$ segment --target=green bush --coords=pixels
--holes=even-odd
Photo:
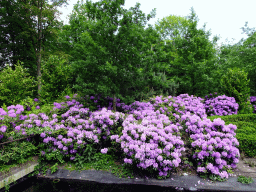
[[[229,68],[227,73],[223,76],[220,82],[222,89],[222,90],[226,95],[230,97],[234,97],[239,106],[238,114],[249,114],[253,112],[253,107],[250,103],[250,95],[249,81],[251,80],[247,80],[247,77],[248,73],[246,73],[242,70],[238,68],[231,69]]]
[[[50,55],[50,56],[47,60],[43,60],[41,65],[42,77],[42,89],[40,93],[41,97],[49,102],[52,102],[59,98],[63,99],[63,95],[66,95],[67,93],[71,93],[72,89],[72,85],[71,84],[73,80],[74,76],[71,73],[70,65],[68,65],[68,55]]]
[[[253,134],[254,132],[255,134],[256,130],[254,127],[242,127],[238,129],[237,128],[236,133],[238,133]]]
[[[256,134],[254,133],[249,134],[245,133],[238,133],[237,132],[236,137],[239,143],[239,147],[238,147],[240,151],[242,151],[249,157],[256,157],[256,147],[255,149],[256,141]]]
[[[28,96],[32,96],[37,86],[37,81],[30,77],[28,72],[27,74],[27,70],[22,67],[18,61],[17,65],[15,66],[15,70],[14,70],[9,66],[1,71],[0,74],[0,105],[1,107],[4,103],[8,106],[13,104],[17,104]],[[21,64],[23,64],[22,61]]]

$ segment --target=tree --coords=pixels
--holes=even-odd
[[[244,41],[240,51],[240,55],[239,56],[242,68],[243,69],[248,72],[248,79],[250,79],[250,83],[249,86],[251,89],[251,95],[256,95],[256,59],[255,61],[256,55],[256,33],[254,30],[252,33],[248,34],[249,37]],[[246,22],[245,27],[247,24]]]
[[[30,27],[35,27],[30,18],[26,16],[27,10],[23,8],[21,4],[16,3],[13,0],[9,1],[0,1],[1,11],[0,28],[1,34],[0,32],[1,52],[3,59],[1,63],[1,67],[3,67],[10,62],[12,66],[13,71],[18,60],[25,61],[25,68],[32,68],[31,64],[36,62],[33,46],[31,43],[31,37],[34,36],[29,36],[27,32]]]
[[[41,81],[41,57],[47,50],[50,47],[49,40],[52,40],[57,37],[56,31],[56,26],[60,26],[60,22],[55,19],[55,15],[58,11],[53,7],[59,6],[67,2],[67,0],[52,0],[52,5],[48,5],[48,0],[19,0],[15,1],[13,0],[9,1],[5,0],[1,2],[2,11],[0,15],[3,15],[1,19],[1,31],[4,31],[5,33],[1,35],[1,42],[6,45],[1,51],[5,52],[3,56],[12,55],[9,53],[14,53],[14,56],[16,56],[13,61],[13,68],[15,68],[16,60],[24,61],[26,68],[28,68],[31,75],[38,78],[38,95],[40,99]],[[10,41],[13,42],[11,46],[9,45]],[[17,55],[16,53],[22,53]],[[35,67],[35,62],[37,64]],[[9,30],[14,29],[16,30]]]
[[[64,45],[68,46],[70,51],[68,54],[72,56],[71,60],[71,64],[73,71],[77,75],[75,88],[83,94],[96,94],[100,93],[104,96],[108,96],[112,95],[114,99],[113,106],[115,112],[115,106],[116,96],[127,103],[133,102],[138,93],[143,91],[147,84],[146,74],[153,74],[153,70],[150,70],[151,65],[143,61],[150,57],[151,43],[161,42],[158,34],[153,32],[152,25],[145,29],[146,21],[154,16],[155,12],[151,13],[146,17],[139,9],[139,2],[135,7],[128,10],[122,8],[123,2],[119,0],[115,1],[102,1],[94,3],[88,1],[84,4],[74,6],[74,11],[70,17],[70,26],[64,26],[60,38]],[[138,92],[131,92],[128,88],[139,88]]]
[[[256,93],[255,85],[256,85],[256,75],[255,67],[256,69],[255,58],[254,60],[256,52],[255,43],[256,45],[255,37],[255,33],[256,32],[251,29],[246,29],[242,27],[243,31],[247,33],[249,37],[246,40],[242,39],[237,43],[233,45],[225,45],[221,46],[221,50],[219,63],[221,72],[222,74],[226,74],[228,70],[228,68],[239,68],[243,70],[248,73],[248,79],[250,79],[249,88],[250,86],[250,95],[255,95]],[[253,31],[250,34],[249,31]],[[244,25],[247,26],[247,23]]]
[[[170,77],[174,77],[175,82],[178,82],[180,86],[178,90],[178,94],[185,93],[192,95],[203,96],[207,94],[212,91],[216,91],[214,84],[216,84],[212,74],[217,69],[214,64],[216,60],[216,51],[214,47],[214,43],[219,39],[215,36],[212,43],[208,40],[211,32],[205,32],[204,29],[197,29],[197,18],[192,7],[191,11],[191,15],[186,19],[180,17],[172,16],[163,19],[156,24],[156,28],[161,35],[162,39],[166,41],[166,51],[169,52],[172,57],[169,57],[171,71],[169,71],[168,76]]]
[[[239,114],[253,113],[252,112],[253,110],[251,104],[250,106],[249,97],[250,89],[248,85],[249,85],[249,81],[247,78],[248,73],[246,73],[242,70],[239,68],[234,68],[233,70],[229,68],[228,71],[228,73],[224,75],[221,79],[221,83],[223,91],[229,96],[232,97],[234,97],[236,101],[239,105]]]

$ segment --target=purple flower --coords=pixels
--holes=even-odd
[[[1,116],[6,115],[7,115],[7,112],[5,111],[1,108],[0,109],[0,115],[3,115]]]
[[[41,133],[40,136],[43,138],[46,136],[45,133]]]
[[[36,98],[33,100],[36,102],[40,101]]]
[[[197,170],[197,172],[206,172],[206,171],[205,167],[198,167]]]
[[[41,151],[42,156],[46,155],[45,154],[45,152],[43,151]]]
[[[124,161],[125,163],[132,164],[132,159],[129,159],[125,158]]]
[[[7,126],[2,126],[0,129],[0,131],[4,132],[2,133],[6,132],[7,128]]]
[[[62,140],[61,139],[64,137],[62,135],[58,135],[58,139]]]
[[[66,95],[68,96],[65,96],[66,99],[70,99],[70,96]]]
[[[11,117],[15,118],[16,116],[16,114],[15,113],[11,113],[7,115],[10,117]]]
[[[63,149],[63,151],[67,151],[68,149],[68,147],[64,146]]]
[[[106,154],[108,150],[108,148],[103,148],[105,149],[101,149],[101,153]]]
[[[162,161],[163,159],[163,157],[159,155],[157,158],[158,161]]]

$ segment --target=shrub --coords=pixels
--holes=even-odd
[[[228,97],[224,95],[225,96],[219,96],[215,98],[211,98],[211,99],[205,101],[205,108],[207,116],[213,116],[217,115],[221,116],[224,115],[228,115],[237,114],[238,106],[238,105],[233,97]]]
[[[227,95],[231,97],[234,97],[236,101],[239,105],[239,114],[248,114],[253,112],[253,109],[251,104],[250,103],[250,99],[249,95],[250,91],[249,85],[248,85],[250,80],[247,80],[247,77],[248,73],[246,73],[242,70],[238,68],[230,69],[229,67],[227,74],[223,76],[220,82],[223,90],[222,91]]]
[[[250,133],[251,134],[245,133],[237,133],[236,137],[240,144],[239,149],[244,152],[246,156],[251,157],[256,157],[256,151],[255,147],[256,143],[256,134]]]
[[[1,107],[4,103],[7,105],[16,104],[27,97],[28,96],[32,96],[34,92],[36,89],[36,82],[33,78],[29,77],[29,75],[25,69],[20,65],[19,60],[16,66],[15,65],[15,70],[14,70],[9,66],[2,71],[1,70],[0,77],[0,105]],[[23,62],[20,63],[23,64]]]
[[[67,55],[55,56],[57,55],[50,55],[50,56],[47,60],[42,62],[42,84],[41,97],[48,100],[48,102],[52,102],[58,98],[63,98],[63,95],[66,95],[66,93],[70,94],[72,85],[70,84],[72,75],[70,71],[70,65],[65,64],[68,60]]]

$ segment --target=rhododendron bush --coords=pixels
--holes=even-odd
[[[48,150],[41,151],[41,159],[48,154],[59,152],[65,161],[74,161],[78,158],[86,160],[86,152],[88,147],[92,145],[102,153],[109,153],[115,145],[123,155],[123,163],[129,165],[135,165],[138,169],[147,170],[161,178],[167,178],[181,163],[181,159],[182,155],[186,150],[185,146],[189,146],[192,150],[191,158],[196,162],[196,168],[199,175],[214,175],[223,179],[228,179],[228,169],[235,168],[240,155],[238,148],[239,143],[235,137],[235,132],[236,126],[231,124],[227,125],[220,119],[215,119],[212,123],[207,117],[207,113],[212,113],[212,110],[206,110],[211,101],[216,115],[221,111],[221,115],[237,114],[237,105],[233,99],[225,96],[219,96],[204,104],[203,99],[183,94],[176,97],[169,96],[169,97],[158,96],[150,99],[144,102],[135,102],[130,105],[126,105],[117,99],[117,112],[112,111],[112,103],[113,99],[109,99],[109,106],[102,106],[98,105],[98,110],[91,111],[73,98],[66,96],[67,101],[59,103],[55,102],[51,117],[43,113],[26,116],[20,115],[23,110],[21,106],[12,107],[6,108],[13,111],[5,112],[2,108],[0,112],[3,120],[9,113],[9,117],[15,117],[25,121],[15,127],[15,133],[26,134],[33,127],[43,128],[48,127],[50,131],[45,131],[40,134],[43,144],[47,146]],[[7,124],[0,129],[1,136],[6,137]],[[100,96],[90,98],[95,103],[100,102]],[[17,108],[17,114],[15,112],[12,108]]]

